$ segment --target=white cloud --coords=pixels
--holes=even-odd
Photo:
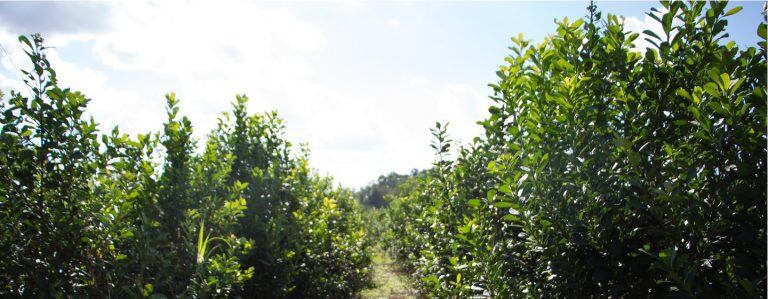
[[[346,186],[358,187],[389,171],[407,172],[414,168],[429,167],[433,157],[429,144],[431,137],[429,131],[437,121],[450,123],[449,133],[453,139],[468,142],[483,131],[475,122],[485,117],[489,100],[469,84],[436,84],[423,77],[416,77],[390,93],[371,93],[359,94],[342,92],[320,84],[310,58],[325,48],[329,41],[317,26],[299,19],[287,9],[264,8],[251,3],[227,2],[220,4],[195,2],[180,4],[171,2],[153,3],[115,2],[107,29],[88,33],[57,33],[46,37],[49,45],[56,47],[47,52],[62,84],[84,92],[92,100],[88,110],[106,131],[119,124],[122,131],[134,134],[160,130],[165,117],[163,91],[175,91],[181,100],[181,112],[192,120],[198,140],[213,128],[221,112],[228,111],[235,94],[244,93],[251,97],[250,112],[276,109],[286,121],[287,136],[293,143],[308,142],[312,151],[311,164],[323,173],[331,174]],[[11,49],[13,60],[18,64],[27,60],[15,39],[18,34],[0,26],[0,42]],[[10,76],[15,68],[3,58],[0,88],[19,88],[18,80]],[[392,19],[387,21],[391,26],[400,22]]]
[[[6,77],[5,75],[1,74],[0,75],[0,90],[4,95],[9,96],[10,94],[9,95],[10,90],[19,91],[19,92],[27,90],[26,89],[26,88],[18,79]]]
[[[650,30],[662,38],[666,38],[662,26],[658,21],[647,15],[645,15],[642,20],[636,17],[626,17],[624,20],[625,30],[630,32],[639,33],[640,35],[634,42],[634,50],[645,53],[647,48],[656,48],[654,46],[644,38],[656,39],[642,32],[646,30]],[[662,6],[656,8],[659,12],[654,14],[660,18],[664,14],[668,12],[668,10]],[[672,23],[673,27],[681,24],[682,23],[679,19],[674,18]],[[674,37],[678,30],[672,30],[670,38]]]
[[[304,56],[324,48],[326,43],[324,35],[311,24],[298,20],[288,9],[266,9],[247,2],[226,2],[222,4],[207,2],[161,2],[114,2],[108,30],[86,34],[57,33],[46,36],[47,44],[55,46],[47,52],[63,83],[84,92],[92,100],[89,110],[108,127],[118,123],[132,134],[150,129],[158,129],[163,119],[163,94],[141,95],[134,91],[143,87],[116,89],[105,73],[85,67],[78,67],[78,57],[72,57],[70,62],[61,58],[57,51],[75,41],[87,42],[103,68],[113,75],[118,72],[170,78],[177,94],[182,100],[182,112],[192,119],[198,139],[212,128],[219,113],[227,110],[236,93],[247,93],[252,96],[269,95],[273,102],[255,108],[272,109],[283,107],[282,99],[299,100],[287,94],[299,91],[313,70]],[[14,45],[14,62],[27,61],[16,41],[17,32],[12,33],[2,30],[0,36],[3,45]],[[13,72],[14,66],[3,60],[3,67]]]
[[[342,105],[330,104],[325,108],[314,111],[315,117],[307,121],[305,129],[298,135],[311,137],[312,161],[318,168],[331,174],[349,186],[361,186],[375,179],[378,175],[394,171],[405,173],[414,168],[423,169],[431,166],[434,156],[429,144],[432,138],[429,129],[434,127],[435,121],[450,123],[448,131],[451,138],[464,144],[470,143],[472,138],[482,133],[482,127],[475,123],[488,116],[487,109],[491,101],[471,86],[466,84],[446,84],[441,86],[421,85],[406,88],[396,97],[378,95],[365,98],[352,98],[338,93],[332,97]]]
[[[57,74],[57,79],[62,86],[71,87],[84,93],[86,97],[91,99],[86,112],[86,116],[92,116],[101,124],[100,129],[104,132],[109,132],[115,125],[120,125],[122,132],[137,133],[157,130],[162,123],[163,117],[163,108],[161,102],[154,102],[143,99],[137,92],[111,87],[107,73],[90,68],[80,66],[61,57],[60,50],[66,48],[71,42],[92,40],[99,37],[95,35],[79,33],[72,34],[62,33],[57,33],[45,36],[45,44],[48,48],[45,53]],[[29,95],[28,88],[21,81],[22,76],[17,68],[26,69],[31,68],[31,63],[24,53],[25,47],[19,43],[17,37],[20,33],[10,33],[7,28],[0,28],[0,42],[9,53],[11,60],[3,54],[2,65],[8,77],[0,75],[0,86],[4,91],[13,90]]]
[[[8,76],[4,79],[2,87],[17,87],[13,89],[22,93],[26,89],[20,80],[23,76],[17,68],[28,68],[31,64],[22,50],[18,47],[19,43],[16,35],[12,34],[9,30],[0,27],[0,44],[3,48],[0,54],[2,58],[0,62],[2,66],[7,72]]]
[[[320,50],[327,44],[324,35],[313,25],[299,20],[287,9],[266,9],[247,2],[228,2],[216,4],[209,2],[194,2],[181,4],[172,2],[154,3],[120,3],[112,26],[115,30],[98,37],[93,50],[105,65],[118,70],[151,72],[170,76],[178,81],[180,88],[176,90],[178,97],[182,99],[181,110],[193,121],[197,135],[201,136],[213,128],[218,113],[228,110],[235,94],[246,93],[254,97],[256,101],[273,101],[257,108],[272,109],[284,107],[285,103],[274,101],[295,100],[291,95],[292,91],[300,91],[305,78],[314,72],[304,55]]]
[[[471,86],[466,84],[453,84],[444,86],[437,90],[427,90],[433,102],[432,106],[436,113],[438,121],[449,124],[448,131],[452,139],[462,144],[467,144],[471,142],[473,138],[483,133],[483,129],[476,122],[488,117],[487,109],[492,103],[490,99]]]
[[[295,53],[314,51],[325,46],[325,38],[313,25],[297,20],[287,9],[265,9],[250,3],[231,3],[216,4],[209,2],[190,2],[180,6],[175,2],[151,3],[133,3],[121,2],[113,21],[115,30],[99,37],[96,52],[105,63],[118,69],[143,70],[197,76],[218,74],[232,71],[251,72],[279,72],[282,76],[286,69],[292,69],[292,74],[304,74],[308,72],[306,65],[296,59]]]
[[[417,78],[412,78],[410,81],[410,85],[413,86],[426,86],[431,84],[431,82],[427,79],[423,77],[415,77]]]

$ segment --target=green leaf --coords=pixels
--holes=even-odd
[[[720,96],[720,93],[718,88],[716,84],[711,82],[709,82],[705,84],[703,88],[706,92],[713,96],[718,97]]]
[[[422,277],[422,282],[426,283],[430,283],[435,284],[439,283],[439,279],[434,275],[430,275],[428,276]]]
[[[674,15],[673,13],[669,12],[662,16],[662,27],[666,35],[670,35],[672,28],[672,23]]]
[[[577,28],[583,25],[585,21],[584,20],[580,18],[581,19],[576,20],[571,26],[573,28]]]
[[[145,284],[143,288],[143,294],[146,298],[147,297],[154,292],[154,288],[152,284]]]
[[[26,45],[30,48],[33,48],[32,44],[26,36],[20,35],[18,38],[18,40]]]
[[[744,8],[740,6],[738,6],[731,9],[723,15],[725,16],[729,16],[735,14],[739,12]]]
[[[476,207],[480,206],[480,200],[478,199],[471,199],[467,202],[467,206],[468,205],[472,207]]]
[[[510,214],[508,214],[502,217],[502,219],[506,221],[515,222],[516,222],[520,221],[520,217],[516,215]]]
[[[685,90],[681,88],[678,88],[675,93],[677,94],[677,95],[689,100],[692,100],[692,98],[690,94]]]
[[[722,73],[720,76],[721,81],[723,85],[723,90],[725,91],[729,90],[729,89],[731,85],[731,81],[729,75],[726,73]]]
[[[497,167],[496,169],[496,161],[490,161],[487,166],[488,170],[492,172],[496,171]]]
[[[567,61],[564,59],[560,59],[556,61],[556,65],[557,65],[562,68],[569,71],[572,70],[573,70],[573,66]]]
[[[450,264],[454,266],[457,265],[458,261],[458,257],[454,256],[453,257],[449,257],[449,260]]]
[[[509,184],[504,184],[498,187],[498,191],[499,191],[508,195],[514,194],[513,193],[511,189]]]
[[[661,39],[656,33],[651,30],[644,30],[643,33],[647,35],[651,36],[659,40],[661,40]]]
[[[492,201],[494,200],[497,193],[497,190],[495,189],[491,189],[487,191],[487,197],[488,201]]]

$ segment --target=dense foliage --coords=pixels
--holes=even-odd
[[[395,172],[392,172],[386,175],[381,175],[378,179],[363,187],[355,194],[358,200],[364,207],[375,208],[380,208],[388,206],[392,198],[399,196],[400,186],[408,180],[424,173],[417,170],[418,169],[414,169],[408,174],[399,174]]]
[[[161,132],[130,137],[114,129],[111,134],[101,135],[94,120],[85,121],[83,115],[88,100],[83,94],[58,86],[56,74],[46,58],[42,38],[36,34],[32,38],[20,37],[34,68],[22,71],[31,93],[27,96],[13,91],[0,102],[0,250],[0,295],[31,297],[164,297],[337,298],[350,297],[369,283],[370,250],[359,209],[351,192],[334,186],[332,181],[313,172],[307,163],[308,153],[292,156],[290,143],[283,139],[283,123],[274,113],[248,115],[245,96],[238,96],[231,114],[220,117],[217,128],[207,136],[204,148],[197,151],[190,120],[179,115],[178,100],[173,93],[166,96],[168,118]]]
[[[732,42],[725,42],[727,18],[741,8],[726,9],[727,2],[661,2],[665,9],[648,13],[660,24],[663,32],[645,31],[643,35],[653,46],[638,52],[632,48],[640,34],[627,32],[620,17],[609,15],[604,19],[592,4],[585,19],[559,21],[556,33],[535,45],[521,37],[513,38],[512,54],[499,70],[489,118],[480,122],[486,133],[460,149],[455,159],[449,159],[451,144],[443,125],[434,130],[437,161],[427,176],[403,187],[403,196],[390,204],[388,242],[395,256],[413,271],[423,292],[432,297],[551,297],[556,298],[765,297],[766,291],[766,23],[756,28],[761,40],[757,48],[740,49]]]

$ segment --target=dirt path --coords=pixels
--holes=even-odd
[[[390,299],[413,298],[418,298],[416,291],[412,288],[407,274],[398,271],[392,259],[381,249],[376,249],[374,253],[373,262],[374,278],[375,288],[365,290],[361,292],[359,298],[368,299]]]

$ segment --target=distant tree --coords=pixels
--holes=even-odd
[[[389,201],[387,198],[391,196],[395,197],[399,195],[399,189],[401,185],[409,179],[418,175],[420,171],[414,169],[408,174],[403,175],[393,172],[386,175],[382,175],[375,181],[365,186],[355,193],[355,195],[361,204],[366,207],[379,208],[387,206]]]

